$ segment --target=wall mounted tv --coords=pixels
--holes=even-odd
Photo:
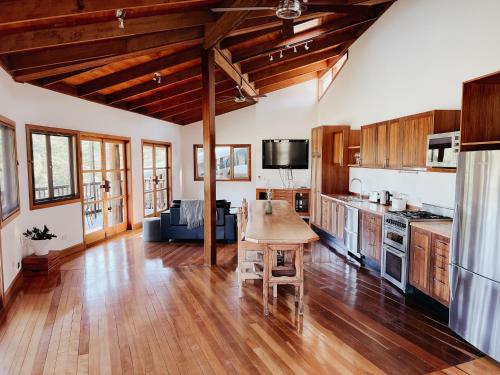
[[[279,169],[283,168],[292,169],[308,169],[309,140],[305,139],[300,140],[296,139],[275,139],[271,140],[262,140],[262,169]]]

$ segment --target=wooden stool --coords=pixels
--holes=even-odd
[[[268,315],[269,311],[268,306],[268,299],[269,287],[273,286],[273,290],[277,285],[282,285],[287,284],[294,285],[295,289],[295,302],[298,303],[298,314],[303,315],[303,268],[304,244],[292,244],[274,245],[268,244],[265,248],[264,258],[263,293],[264,314]],[[292,272],[292,267],[281,267],[277,266],[277,251],[283,251],[286,253],[290,253],[293,260],[293,268],[295,272]]]
[[[60,271],[60,251],[49,251],[48,255],[39,256],[35,255],[31,255],[23,258],[22,262],[23,276],[25,277],[42,276],[46,277],[50,276],[55,273]]]

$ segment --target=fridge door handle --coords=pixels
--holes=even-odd
[[[451,251],[450,262],[452,265],[458,263],[459,241],[459,238],[461,222],[461,214],[460,207],[459,203],[456,203],[455,207],[453,224],[452,225]]]

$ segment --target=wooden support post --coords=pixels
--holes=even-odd
[[[202,51],[202,108],[203,130],[204,170],[204,259],[205,265],[216,265],[216,180],[215,149],[215,64],[214,49]]]

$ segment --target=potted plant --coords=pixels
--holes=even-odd
[[[29,229],[24,232],[23,235],[30,240],[31,245],[35,253],[35,255],[39,256],[43,255],[47,255],[49,251],[50,240],[57,237],[55,234],[51,233],[47,226],[45,224],[42,230],[34,226],[30,231]]]

